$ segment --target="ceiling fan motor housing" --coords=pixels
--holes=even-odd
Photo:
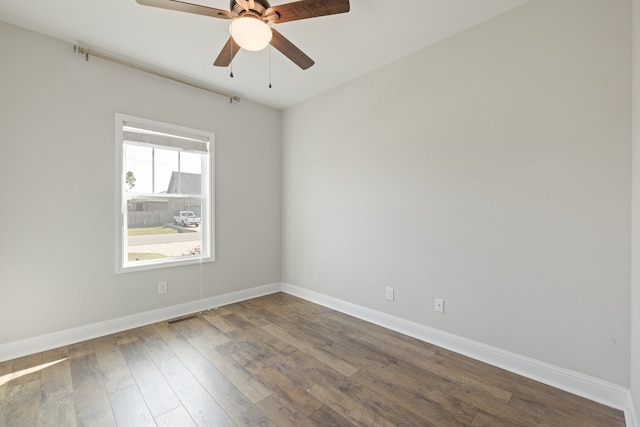
[[[251,2],[247,1],[251,9],[247,10],[240,4],[235,0],[230,0],[230,10],[233,16],[239,16],[248,15],[258,17],[256,18],[262,19],[266,11],[270,8],[270,3],[266,0],[254,0]]]

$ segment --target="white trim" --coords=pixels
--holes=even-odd
[[[640,425],[636,416],[636,413],[634,407],[632,392],[628,392],[628,401],[627,406],[625,412],[625,418],[626,426],[631,427],[640,427]]]
[[[0,345],[0,361],[8,360],[95,338],[127,330],[221,306],[278,292],[282,289],[280,282],[202,299],[109,320],[26,339]]]
[[[286,283],[282,283],[282,291],[306,300],[334,309],[341,312],[459,353],[506,370],[620,410],[629,411],[630,393],[628,389],[612,383],[536,360],[458,336],[411,321],[341,300],[310,290]],[[627,422],[629,426],[636,426]]]

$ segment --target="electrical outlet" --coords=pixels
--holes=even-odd
[[[162,282],[158,282],[158,294],[166,294],[168,291],[168,285],[167,281],[160,281]]]
[[[439,298],[435,298],[435,308],[434,306],[435,311],[440,313],[444,313],[444,300]]]
[[[394,300],[394,288],[392,287],[386,287],[386,299],[392,301]]]

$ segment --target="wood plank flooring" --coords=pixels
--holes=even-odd
[[[440,348],[282,293],[278,293],[204,312],[198,317],[172,324],[164,322],[0,363],[0,426],[136,426],[438,426],[537,426],[571,427],[576,426],[625,426],[623,413]],[[34,373],[23,371],[36,366]],[[9,380],[11,373],[22,374]]]

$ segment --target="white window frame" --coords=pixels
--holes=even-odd
[[[116,207],[116,273],[123,273],[196,264],[215,261],[215,248],[213,212],[214,202],[214,194],[215,134],[211,132],[118,113],[116,113],[115,119]],[[208,141],[208,161],[202,162],[205,166],[201,174],[202,178],[201,192],[203,196],[202,202],[201,225],[201,253],[192,255],[131,262],[128,259],[127,193],[125,189],[126,182],[125,159],[125,128],[129,123],[146,129],[163,131],[169,134],[178,135],[193,135]],[[153,198],[155,195],[147,195]]]

